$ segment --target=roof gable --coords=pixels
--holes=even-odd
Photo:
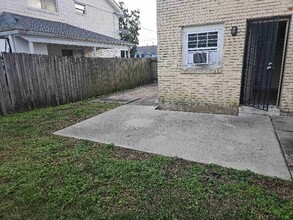
[[[123,13],[119,6],[115,1],[116,0],[107,0],[109,4],[113,7],[118,14],[118,15],[122,15]]]
[[[73,38],[77,39],[94,41],[119,45],[125,45],[129,46],[130,44],[126,42],[94,32],[90,31],[74,26],[64,23],[53,21],[46,20],[30,17],[4,12],[0,16],[0,32],[11,31],[20,31],[23,33],[28,33],[49,34],[58,37]]]

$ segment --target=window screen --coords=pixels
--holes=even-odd
[[[27,0],[27,5],[30,7],[38,8],[41,9],[42,7],[42,5],[41,0]]]
[[[42,0],[43,2],[43,9],[48,10],[54,12],[56,11],[56,4],[55,0]]]
[[[197,50],[216,49],[217,49],[218,45],[218,32],[209,32],[205,33],[201,33],[189,34],[188,37],[188,49]]]
[[[27,5],[30,7],[41,9],[42,9],[50,11],[55,12],[57,11],[56,4],[56,0],[27,0]]]
[[[75,10],[79,13],[85,14],[85,10],[86,6],[79,3],[75,3]]]

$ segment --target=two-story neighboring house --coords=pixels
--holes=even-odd
[[[119,16],[124,15],[114,0],[12,0],[1,0],[0,9],[0,51],[51,55],[99,57],[121,57],[121,51],[128,51],[131,45],[128,43],[119,40]]]
[[[293,112],[293,24],[291,20],[293,12],[293,0],[275,0],[271,1],[257,0],[239,0],[235,1],[221,0],[196,0],[157,0],[158,13],[158,48],[159,104],[161,108],[165,109],[214,113],[237,114],[240,105],[245,109],[250,107],[267,111],[273,107],[285,112]]]

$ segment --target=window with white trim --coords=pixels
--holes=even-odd
[[[183,67],[190,68],[216,68],[220,67],[221,63],[222,55],[223,41],[224,25],[223,24],[219,25],[211,25],[195,27],[183,28]]]
[[[52,12],[56,12],[57,10],[56,4],[56,0],[27,0],[27,5],[30,7],[41,9],[47,10]]]
[[[76,12],[83,14],[87,13],[86,12],[86,6],[83,4],[76,2],[75,3],[75,8]]]
[[[121,50],[121,58],[129,58],[129,51],[127,50]]]

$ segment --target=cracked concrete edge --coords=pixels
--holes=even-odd
[[[293,167],[289,167],[289,170],[293,181]]]
[[[112,99],[114,100],[99,99],[95,100],[95,102],[106,103],[113,104],[126,105],[137,101],[141,99],[142,98],[135,98],[137,99],[127,100],[118,100],[118,99],[116,100]]]
[[[275,127],[271,116],[269,116],[270,120],[272,124],[273,129],[275,134],[281,150],[286,164],[290,175],[291,177],[292,182],[293,180],[293,167],[291,166],[289,166],[288,161],[286,157],[286,153],[285,153],[284,149],[280,140],[280,137],[278,133],[276,128]]]
[[[134,99],[130,101],[127,102],[126,105],[129,104],[130,104],[139,100],[141,100],[141,98],[138,98]]]

